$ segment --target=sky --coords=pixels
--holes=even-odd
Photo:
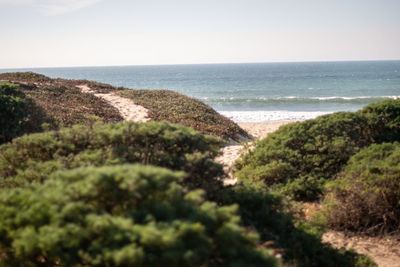
[[[226,63],[364,60],[400,60],[400,0],[194,0],[0,0],[0,68],[64,67],[69,66],[103,66]]]

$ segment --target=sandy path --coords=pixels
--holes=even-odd
[[[222,164],[226,173],[228,173],[229,177],[223,181],[225,185],[231,185],[236,183],[237,179],[232,176],[232,165],[240,155],[240,153],[243,148],[243,144],[231,144],[222,148],[222,155],[216,158],[216,161]],[[261,139],[266,137],[270,133],[276,131],[279,127],[290,122],[262,122],[260,123],[238,123],[239,126],[245,130],[252,136],[257,139]]]
[[[377,263],[379,267],[400,267],[400,239],[393,239],[372,237],[354,236],[350,237],[341,232],[330,230],[323,235],[323,242],[330,243],[333,247],[338,248],[354,249],[358,253],[366,255],[372,258]],[[236,183],[236,178],[232,177],[232,164],[239,156],[243,146],[239,144],[226,146],[222,150],[223,154],[216,160],[222,164],[223,164],[225,170],[229,173],[230,177],[224,180],[224,184],[228,185]],[[280,126],[289,123],[287,122],[264,122],[262,123],[238,123],[239,125],[255,138],[260,139],[265,137],[270,133],[276,131]]]
[[[113,106],[119,111],[121,115],[125,120],[139,122],[145,122],[151,120],[148,116],[148,110],[140,105],[136,105],[132,100],[125,98],[119,96],[113,93],[108,93],[104,94],[100,93],[96,93],[92,90],[86,85],[80,85],[76,86],[84,93],[89,93],[93,94],[97,97],[99,97],[103,99]]]
[[[338,248],[354,249],[357,252],[361,254],[367,255],[373,259],[377,263],[379,267],[400,267],[400,240],[385,238],[374,237],[354,236],[350,237],[341,232],[330,230],[323,235],[323,242],[330,243],[333,247]]]

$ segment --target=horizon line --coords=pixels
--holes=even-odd
[[[167,64],[169,63],[163,64],[140,64],[134,65],[136,64],[114,65],[85,65],[63,66],[51,67],[47,66],[43,67],[22,67],[4,68],[0,68],[0,70],[9,70],[30,69],[40,69],[63,68],[92,68],[96,67],[100,68],[109,67],[139,67],[144,66],[142,67],[149,66],[183,66],[188,65],[186,66],[197,65],[228,65],[233,64],[231,65],[238,64],[264,64],[287,63],[323,63],[346,62],[367,62],[390,61],[400,61],[400,57],[399,59],[372,59],[350,60],[321,60],[299,61],[272,61],[250,62],[227,62],[205,63],[175,63]]]

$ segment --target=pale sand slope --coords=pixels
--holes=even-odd
[[[322,238],[323,242],[330,243],[333,247],[337,248],[341,248],[352,249],[361,254],[367,255],[371,258],[377,263],[379,267],[400,267],[400,239],[390,238],[369,237],[359,236],[354,236],[350,237],[341,232],[330,230],[324,234]]]
[[[140,105],[136,105],[132,100],[125,98],[119,96],[113,93],[105,93],[107,94],[96,93],[92,90],[86,85],[80,85],[76,87],[78,87],[82,92],[94,94],[95,96],[103,99],[118,110],[123,118],[128,121],[143,122],[149,121],[150,119],[148,116],[148,110]]]
[[[377,263],[379,267],[400,267],[400,239],[394,239],[371,237],[354,236],[350,237],[341,232],[331,230],[323,235],[323,242],[330,243],[333,247],[338,248],[354,249],[358,253],[366,255],[372,258]],[[261,123],[238,123],[240,126],[253,136],[258,139],[266,137],[270,133],[276,131],[280,126],[289,123],[287,122],[263,122]],[[225,180],[223,183],[227,185],[236,183],[236,178],[232,177],[232,164],[239,156],[242,145],[238,144],[236,145],[230,145],[223,148],[223,155],[222,155],[216,159],[224,165],[224,169],[230,173],[230,178]]]
[[[216,161],[222,164],[225,171],[229,174],[229,178],[224,180],[224,185],[230,185],[235,184],[237,179],[232,176],[232,165],[240,155],[240,151],[242,150],[243,146],[242,144],[230,144],[232,145],[225,146],[222,150],[222,155],[216,158]],[[261,139],[266,137],[270,133],[276,131],[280,126],[290,123],[288,122],[261,122],[259,123],[238,123],[239,126],[245,130],[252,136],[257,139]]]

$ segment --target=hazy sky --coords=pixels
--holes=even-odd
[[[400,59],[400,0],[140,0],[0,0],[0,68],[76,66],[164,64],[297,61],[366,60]]]

